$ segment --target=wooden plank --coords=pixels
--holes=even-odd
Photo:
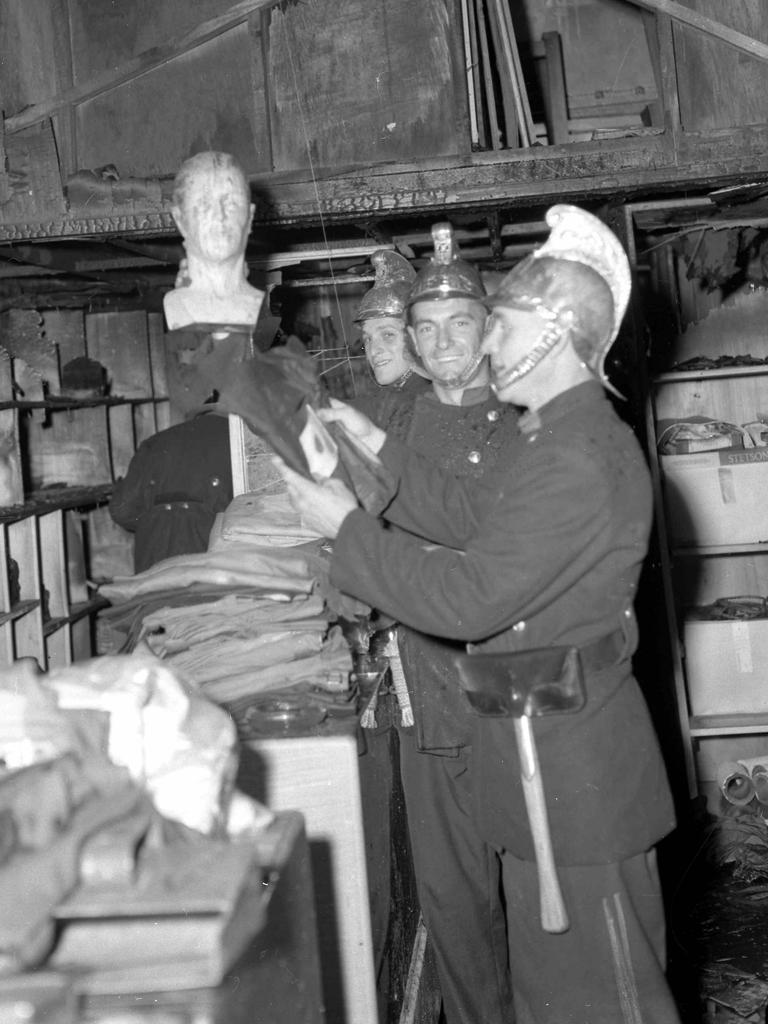
[[[461,37],[457,3],[441,0],[347,0],[342,4],[319,2],[282,6],[273,12],[270,28],[268,77],[274,102],[271,114],[275,167],[281,170],[310,166],[317,176],[319,169],[456,154],[470,149],[466,94],[459,51]],[[371,41],[372,45],[361,46],[360,39]],[[360,181],[359,190],[365,193],[365,182]]]
[[[46,310],[41,313],[46,338],[55,345],[58,355],[59,371],[71,361],[85,355],[85,339],[84,316],[82,310]],[[49,382],[49,394],[54,395],[60,394],[60,371],[57,382]]]
[[[61,510],[56,510],[38,517],[38,529],[42,585],[46,593],[46,610],[48,619],[56,619],[66,616],[69,611],[69,601],[67,589],[67,568],[64,523],[65,513]]]
[[[248,175],[267,172],[271,167],[268,148],[264,146],[263,90],[255,92],[252,65],[258,58],[247,23],[242,23],[184,55],[108,92],[77,106],[78,156],[79,167],[99,167],[111,162],[117,166],[122,178],[172,178],[188,154],[205,147],[232,153]],[[152,117],[146,118],[146,110],[152,110]],[[93,202],[84,205],[93,212]]]
[[[68,0],[55,0],[55,10],[52,14],[55,28],[52,34],[52,65],[57,89],[62,88],[69,89],[74,85],[71,28],[68,15]],[[68,103],[56,113],[54,123],[55,133],[63,181],[77,170],[77,146],[75,121],[72,106]]]
[[[768,173],[768,126],[762,124],[741,128],[679,133],[677,138],[650,128],[631,137],[520,150],[499,151],[381,166],[361,165],[322,172],[313,179],[304,171],[250,177],[258,197],[254,228],[319,225],[321,209],[324,222],[359,224],[362,218],[407,216],[413,214],[450,216],[450,207],[459,206],[464,210],[496,204],[513,209],[549,200],[576,202],[621,194],[628,198],[645,196],[652,190],[703,189],[764,179]],[[72,215],[0,225],[0,241],[80,238],[106,234],[137,238],[177,233],[170,214],[138,208],[126,213],[120,210],[89,217],[84,210]]]
[[[324,874],[315,878],[314,892],[319,932],[325,939],[320,950],[326,1020],[360,1024],[377,1020],[376,996],[357,746],[353,734],[294,738],[266,738],[243,743],[239,771],[239,787],[274,811],[298,810],[304,815],[308,840],[324,850]],[[324,773],[318,773],[318,764],[324,765]]]
[[[672,27],[672,20],[666,15],[655,15],[645,11],[643,21],[659,98],[663,109],[663,118],[665,126],[674,134],[681,129],[680,104]]]
[[[544,45],[546,66],[546,90],[547,124],[550,143],[556,145],[569,142],[567,96],[565,83],[561,37],[557,31],[543,32],[542,39]]]
[[[143,309],[85,314],[86,347],[88,357],[99,362],[106,368],[111,397],[132,398],[144,398],[152,395],[152,382],[146,313]]]
[[[261,134],[267,151],[263,161],[264,165],[270,170],[274,170],[271,121],[271,110],[272,98],[270,84],[266,70],[269,65],[269,11],[265,10],[251,17],[248,22],[248,29],[251,42],[251,56],[250,63],[253,97],[263,96],[263,130]],[[258,125],[254,124],[254,137],[258,137],[257,131]]]
[[[768,61],[768,44],[761,42],[681,4],[673,0],[628,0],[634,5],[663,14],[716,38],[752,56],[764,61]]]
[[[0,210],[0,220],[7,222],[29,219],[46,219],[67,211],[54,135],[49,121],[38,126],[13,135],[6,134],[5,141],[8,172],[11,184],[11,196]]]
[[[495,80],[493,76],[489,43],[487,21],[484,0],[475,0],[476,5],[476,19],[478,27],[483,76],[485,88],[485,105],[488,116],[490,141],[492,150],[500,150],[502,143],[497,113],[497,100]]]
[[[479,33],[474,0],[466,0],[469,38],[470,42],[470,55],[471,67],[478,146],[483,149],[488,149],[488,142],[484,114],[483,91],[483,84],[481,75],[479,45]]]
[[[505,3],[501,10],[501,21],[504,44],[509,53],[513,70],[512,82],[514,91],[518,119],[521,127],[521,141],[524,146],[531,146],[535,138],[535,134],[526,85],[521,64],[513,22],[509,5]]]
[[[468,0],[461,0],[462,30],[465,58],[465,70],[469,102],[470,136],[472,145],[476,147],[479,143],[479,121],[477,112],[478,96],[476,92],[473,53],[473,45],[470,30],[468,6]]]
[[[514,70],[504,45],[503,30],[498,0],[486,0],[490,35],[495,58],[494,62],[498,69],[502,96],[502,108],[504,124],[504,142],[507,149],[516,149],[520,143],[521,126],[518,119],[515,92],[513,86]]]
[[[33,490],[63,486],[88,487],[112,482],[111,459],[107,436],[107,413],[104,407],[90,407],[52,413],[50,425],[45,428],[35,420],[26,421],[30,483]]]
[[[194,29],[158,47],[151,48],[122,64],[118,70],[95,76],[84,83],[79,83],[46,101],[37,104],[5,121],[6,132],[11,133],[40,122],[69,105],[79,103],[97,96],[167,63],[182,54],[212,39],[249,18],[255,11],[276,5],[280,0],[241,0],[221,15],[203,22]]]
[[[707,131],[739,125],[766,123],[765,96],[768,89],[768,64],[735,52],[718,39],[693,30],[688,25],[675,23],[673,27],[675,59],[677,73],[682,125],[686,131]],[[727,9],[729,22],[751,36],[768,39],[768,6],[755,3],[730,5],[724,0],[697,0],[697,10],[713,16]]]
[[[18,413],[17,409],[5,409],[0,412],[0,506],[5,507],[23,504],[24,496],[22,466],[19,446]],[[0,395],[4,399],[14,397],[14,385],[12,361],[7,351],[0,346]],[[0,607],[7,607],[0,598]]]

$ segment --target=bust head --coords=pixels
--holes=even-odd
[[[223,263],[239,258],[244,253],[254,211],[247,180],[237,161],[229,154],[217,152],[203,152],[193,156],[183,163],[175,178],[171,211],[184,241],[188,256],[209,263]]]
[[[231,154],[204,151],[183,162],[175,179],[171,211],[184,241],[186,261],[174,287],[164,295],[163,303],[169,330],[194,323],[256,324],[264,293],[247,282],[248,270],[245,255],[254,209],[246,176]]]

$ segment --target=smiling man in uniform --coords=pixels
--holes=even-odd
[[[652,498],[648,468],[636,437],[608,402],[604,361],[627,308],[631,280],[628,260],[618,240],[599,219],[576,207],[559,205],[548,210],[549,239],[508,274],[488,302],[491,311],[482,350],[490,357],[493,386],[501,401],[526,407],[519,438],[481,485],[456,479],[388,436],[349,407],[337,406],[326,417],[340,419],[379,456],[396,481],[383,516],[398,532],[361,510],[351,493],[336,481],[321,486],[287,470],[290,496],[313,526],[334,540],[331,582],[420,630],[472,644],[481,651],[532,662],[539,648],[576,647],[587,698],[582,710],[533,719],[556,863],[571,926],[556,935],[541,928],[538,880],[512,718],[473,717],[471,815],[479,836],[501,857],[509,955],[518,1024],[674,1024],[680,1020],[666,980],[664,911],[655,859],[655,844],[674,827],[673,807],[665,769],[647,707],[631,669],[638,637],[633,606],[651,526]]]

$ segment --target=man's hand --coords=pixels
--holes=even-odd
[[[378,455],[386,439],[386,433],[378,427],[362,413],[345,403],[335,398],[330,398],[330,406],[319,410],[319,417],[325,422],[340,422],[351,435],[367,447],[374,455]]]
[[[340,481],[332,479],[319,484],[290,469],[281,459],[275,457],[271,460],[281,473],[287,484],[287,490],[292,503],[301,516],[302,524],[329,539],[335,539],[346,516],[352,511],[359,507],[357,500],[350,490]]]

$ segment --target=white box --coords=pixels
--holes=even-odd
[[[768,713],[768,619],[713,621],[689,618],[684,622],[684,643],[690,710],[693,715],[748,713]]]
[[[242,789],[274,811],[298,809],[304,816],[315,876],[314,893],[319,933],[325,1018],[329,1024],[377,1024],[378,1012],[359,768],[358,736],[354,730],[343,735],[262,738],[245,741],[241,757],[239,781]]]
[[[750,449],[731,449],[687,455],[659,456],[664,480],[671,543],[681,546],[735,545],[768,542],[768,447]]]

